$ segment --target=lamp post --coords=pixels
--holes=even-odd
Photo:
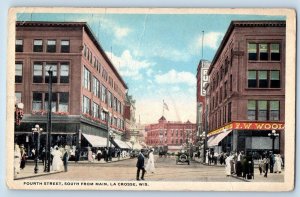
[[[35,145],[36,143],[35,160],[35,164],[34,173],[38,173],[39,168],[38,167],[39,154],[40,144],[40,134],[43,130],[43,128],[40,128],[40,127],[37,123],[34,128],[32,128],[33,135],[36,142]],[[37,134],[37,138],[35,137]]]
[[[270,133],[268,133],[268,135],[272,140],[272,151],[274,155],[274,148],[275,150],[274,144],[275,146],[274,142],[275,144],[275,140],[279,135],[279,133],[276,133],[276,130],[272,130],[272,132]]]
[[[110,143],[109,152],[109,160],[112,161],[112,143]],[[115,135],[112,131],[109,136],[110,138],[110,140],[114,140],[115,136]]]
[[[105,160],[108,161],[109,146],[110,135],[109,122],[110,118],[109,111],[103,108],[103,112],[104,112],[106,118],[107,128],[107,142],[106,149],[107,147],[107,152]]]
[[[50,66],[50,68],[48,71],[49,76],[48,91],[48,105],[47,122],[47,132],[46,143],[45,160],[45,165],[44,172],[50,172],[51,157],[50,152],[51,144],[51,140],[52,122],[51,110],[52,108],[52,80],[53,72]]]

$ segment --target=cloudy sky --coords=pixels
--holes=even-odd
[[[129,93],[133,96],[136,101],[136,120],[140,117],[141,123],[155,123],[162,115],[163,99],[168,106],[169,110],[165,110],[165,117],[171,121],[188,121],[195,122],[196,118],[196,74],[197,66],[202,56],[202,31],[204,31],[203,58],[211,61],[229,25],[232,20],[285,20],[280,16],[262,16],[240,15],[216,15],[194,14],[185,15],[163,14],[148,15],[144,14],[47,14],[22,14],[18,15],[18,20],[49,21],[76,21],[87,22],[100,43],[129,87]]]

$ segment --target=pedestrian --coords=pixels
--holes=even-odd
[[[88,146],[88,160],[89,162],[93,162],[93,153],[90,146],[89,148]]]
[[[228,154],[225,156],[227,156],[225,160],[225,174],[228,176],[230,176],[232,172],[232,163],[231,165],[232,161],[232,158],[234,158],[230,155]]]
[[[274,171],[274,173],[281,173],[282,168],[283,164],[283,162],[280,154],[278,154],[276,155],[275,156]]]
[[[80,152],[78,148],[76,148],[75,151],[75,163],[79,163],[78,162],[80,159]]]
[[[144,163],[144,153],[141,151],[140,151],[138,156],[137,159],[137,165],[136,163],[137,171],[136,180],[140,180],[139,178],[140,176],[140,171],[142,170],[141,180],[145,180],[144,179],[145,170],[144,166],[145,168]]]
[[[16,177],[20,172],[21,155],[20,149],[18,144],[15,144],[14,157],[14,176]]]
[[[66,173],[68,170],[67,169],[69,157],[68,151],[66,148],[63,156],[63,160],[64,170]]]
[[[270,173],[273,173],[274,165],[275,161],[274,157],[274,153],[271,151],[270,150],[269,159],[270,163],[269,164]]]
[[[270,160],[268,154],[265,154],[265,156],[263,160],[263,164],[264,174],[265,172],[264,177],[268,178],[267,177],[268,171]]]
[[[102,153],[100,149],[98,149],[97,152],[97,157],[98,161],[100,161],[102,157]]]
[[[61,152],[58,147],[59,146],[55,146],[53,150],[52,151],[51,155],[53,155],[52,168],[53,171],[61,171],[63,169],[63,165],[62,156],[63,156]]]
[[[23,170],[25,167],[26,163],[26,159],[27,155],[26,156],[26,151],[23,144],[20,146],[21,161],[20,164],[20,168]]]
[[[208,150],[206,150],[205,161],[206,164],[209,164],[209,154]]]
[[[244,157],[243,152],[242,150],[238,155],[237,157],[236,166],[236,174],[239,178],[240,177],[242,176],[242,172],[244,167],[243,168],[243,164],[246,164],[242,161],[244,161]]]
[[[43,165],[45,165],[45,161],[46,153],[45,146],[44,148],[43,146],[42,151],[41,157]]]
[[[263,161],[262,156],[260,156],[258,162],[258,164],[260,175],[262,175],[263,167]]]
[[[154,173],[155,171],[154,158],[153,151],[155,150],[151,149],[150,149],[148,161],[145,169],[147,173],[148,172]]]

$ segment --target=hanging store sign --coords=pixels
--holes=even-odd
[[[233,122],[220,128],[212,131],[208,133],[208,137],[212,135],[218,134],[226,130],[265,130],[284,130],[284,125],[286,125],[282,122]]]

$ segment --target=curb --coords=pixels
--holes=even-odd
[[[61,173],[65,171],[60,171],[58,172],[53,172],[41,174],[32,175],[24,177],[14,178],[14,180],[19,180],[31,178],[43,176],[54,174]]]

